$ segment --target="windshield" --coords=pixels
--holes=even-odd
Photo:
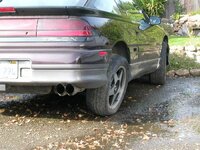
[[[87,0],[2,0],[2,1],[0,0],[0,7],[24,7],[22,8],[27,7],[57,7],[74,6],[84,6],[84,4],[85,4]]]

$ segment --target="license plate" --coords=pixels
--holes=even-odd
[[[6,85],[4,84],[0,84],[0,89],[1,93],[2,91],[6,91]]]
[[[18,61],[0,61],[0,79],[16,79],[18,76]]]

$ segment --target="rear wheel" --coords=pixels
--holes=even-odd
[[[167,61],[167,52],[168,44],[165,40],[162,44],[162,48],[161,55],[160,65],[159,69],[154,72],[150,74],[150,82],[153,84],[158,84],[162,85],[165,84],[166,79],[166,75]]]
[[[108,75],[108,79],[107,84],[102,87],[95,89],[88,89],[86,95],[86,101],[87,105],[91,111],[98,115],[104,116],[111,115],[117,112],[122,102],[127,88],[128,80],[128,63],[126,59],[118,55],[113,55],[111,59],[111,62],[109,66]]]

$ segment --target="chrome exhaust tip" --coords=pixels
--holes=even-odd
[[[55,94],[59,95],[60,96],[64,96],[69,95],[67,96],[72,96],[80,92],[83,92],[85,89],[78,88],[73,86],[74,85],[69,84],[63,85],[65,84],[57,84],[59,85],[55,86],[54,90]]]
[[[67,94],[66,90],[65,89],[65,85],[61,84],[57,84],[59,85],[55,86],[54,90],[55,94],[59,95],[60,96],[66,96]]]

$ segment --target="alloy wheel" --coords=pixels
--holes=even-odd
[[[109,106],[114,109],[118,106],[119,103],[121,103],[121,99],[122,99],[126,84],[126,68],[122,66],[118,68],[118,69],[112,76],[109,89]]]

